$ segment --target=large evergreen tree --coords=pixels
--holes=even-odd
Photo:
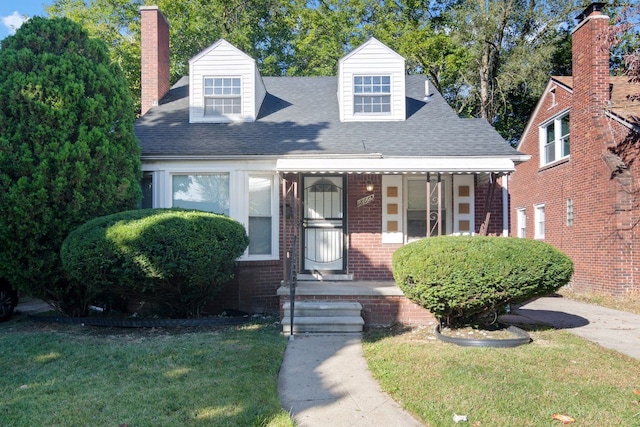
[[[70,231],[92,218],[135,207],[141,196],[139,148],[133,130],[134,113],[132,100],[120,67],[111,61],[107,47],[103,41],[89,38],[83,27],[66,18],[47,19],[35,17],[23,25],[14,35],[3,40],[0,52],[0,277],[5,277],[16,287],[48,301],[67,314],[82,314],[82,289],[71,287],[62,273],[59,252],[63,241]]]

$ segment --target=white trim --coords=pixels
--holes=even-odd
[[[357,160],[345,158],[286,158],[277,160],[276,170],[281,172],[332,173],[437,173],[509,173],[515,170],[514,161],[509,158],[481,157],[411,157],[409,158],[366,158]]]
[[[526,238],[526,208],[522,207],[516,209],[516,237],[521,238]]]
[[[565,160],[570,157],[570,154],[563,155],[564,139],[562,133],[562,122],[570,113],[570,109],[566,108],[543,122],[538,126],[539,132],[539,166],[544,167]],[[548,144],[547,135],[547,129],[553,125],[554,133],[554,160],[550,161],[546,161],[546,148]],[[567,135],[570,141],[570,129]]]
[[[343,56],[338,62],[339,65],[347,60],[352,57],[356,55],[362,50],[371,45],[376,45],[383,48],[390,54],[394,55],[396,60],[400,60],[404,62],[405,58],[389,47],[374,37],[372,37],[355,49]]]
[[[534,204],[534,238],[541,240],[545,239],[546,229],[546,221],[545,208],[545,204]],[[544,225],[540,231],[540,224]]]
[[[251,61],[254,65],[256,62],[254,58],[253,58],[224,39],[220,39],[215,42],[192,57],[188,62],[190,65],[196,62],[200,59],[205,56],[210,52],[216,49],[217,47],[222,46],[233,50],[237,53],[244,57],[244,60]]]
[[[509,235],[510,222],[509,219],[509,193],[508,186],[509,176],[505,175],[502,179],[502,191],[503,225],[503,237],[508,237]]]
[[[536,119],[541,109],[548,91],[554,88],[560,87],[567,91],[568,93],[572,94],[573,90],[565,85],[561,81],[556,80],[552,77],[549,81],[543,93],[540,97],[533,112],[530,116],[526,126],[517,145],[515,146],[516,150],[520,150],[522,145],[526,139],[527,136],[533,126]]]
[[[400,243],[401,245],[404,241],[404,223],[403,186],[403,180],[401,175],[382,175],[382,234],[381,238],[383,244]],[[397,231],[389,231],[388,228],[389,221],[395,221],[397,225]],[[397,210],[395,214],[388,213],[389,204],[396,205]],[[397,192],[395,197],[389,195],[388,187],[396,187]]]
[[[279,250],[280,220],[279,215],[279,175],[270,167],[261,170],[260,167],[267,165],[253,164],[251,169],[238,170],[230,165],[217,165],[213,166],[194,162],[189,164],[173,165],[157,165],[153,167],[146,165],[146,173],[152,174],[153,197],[153,208],[169,208],[173,205],[172,201],[173,191],[172,180],[174,175],[198,175],[225,174],[229,176],[229,216],[242,224],[248,231],[249,211],[249,196],[248,185],[250,176],[270,177],[272,179],[271,200],[272,228],[272,253],[268,255],[248,255],[248,248],[239,260],[248,261],[278,260],[280,255]]]
[[[475,234],[475,186],[474,177],[471,175],[454,175],[452,187],[453,203],[452,215],[447,215],[453,219],[453,228],[452,233],[455,234],[471,235]],[[469,213],[460,213],[460,203],[464,203],[469,205]],[[469,188],[469,192],[468,196],[460,196],[460,186],[465,186]],[[469,226],[469,230],[460,230],[460,221],[468,221]],[[447,217],[447,222],[450,220]],[[445,195],[445,201],[447,198]]]
[[[638,133],[640,133],[640,127],[636,124],[630,122],[624,118],[619,116],[615,113],[610,111],[605,111],[605,115],[606,115],[613,120],[634,131]]]

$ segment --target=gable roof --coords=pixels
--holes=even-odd
[[[224,39],[220,39],[208,47],[204,49],[194,56],[189,59],[189,64],[196,62],[201,58],[205,56],[220,46],[224,46],[224,47],[232,50],[245,59],[255,64],[255,59],[250,56],[230,43]]]
[[[608,109],[608,114],[624,124],[628,127],[640,132],[640,99],[634,99],[634,96],[640,96],[640,83],[633,82],[629,77],[623,76],[610,76],[610,105]],[[570,93],[573,93],[573,76],[552,76],[541,96],[531,116],[516,148],[519,149],[531,127],[532,122],[537,115],[543,100],[546,93],[555,86],[559,86]]]
[[[389,47],[374,37],[370,37],[367,41],[345,55],[339,60],[339,63],[345,62],[354,56],[356,56],[363,50],[367,49],[373,45],[377,48],[382,48],[395,58],[404,62],[405,58]]]
[[[627,76],[610,76],[610,103],[609,112],[631,125],[640,126],[640,99],[633,98],[640,96],[640,83],[634,82]],[[569,90],[573,89],[573,76],[553,76],[552,79],[566,86]]]
[[[268,91],[256,122],[228,123],[189,123],[188,77],[184,77],[176,83],[165,98],[135,123],[135,132],[140,142],[143,159],[165,158],[178,159],[209,158],[234,158],[256,156],[277,158],[290,157],[354,157],[359,158],[382,157],[502,157],[516,161],[528,158],[513,148],[484,119],[460,119],[438,92],[434,91],[429,97],[425,97],[425,76],[413,75],[406,78],[407,121],[394,122],[343,122],[339,120],[338,103],[336,98],[337,82],[336,77],[262,77]]]

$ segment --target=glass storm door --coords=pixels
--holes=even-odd
[[[303,221],[304,237],[304,270],[309,272],[316,271],[337,273],[344,271],[344,206],[343,177],[307,176],[304,180],[304,191],[303,195],[304,203]]]

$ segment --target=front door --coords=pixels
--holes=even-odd
[[[342,176],[315,176],[303,177],[303,207],[304,251],[304,270],[308,272],[318,271],[323,272],[344,273],[344,227],[345,223],[344,206],[344,181]]]

